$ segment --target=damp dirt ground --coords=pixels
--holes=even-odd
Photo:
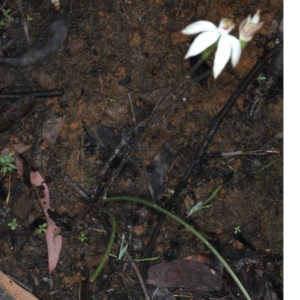
[[[11,145],[20,144],[26,161],[43,175],[50,189],[51,207],[64,223],[62,252],[57,267],[52,276],[53,286],[49,286],[46,242],[43,235],[37,232],[38,224],[43,223],[43,214],[33,194],[27,193],[14,172],[12,182],[10,202],[6,205],[7,179],[2,178],[0,213],[0,270],[23,284],[39,299],[146,299],[134,271],[125,255],[119,259],[120,245],[116,237],[109,261],[94,283],[88,282],[108,244],[110,219],[99,211],[103,205],[113,213],[117,221],[117,235],[129,241],[128,251],[133,259],[147,258],[145,252],[159,218],[158,213],[148,207],[127,202],[93,204],[80,194],[68,182],[76,183],[90,196],[98,185],[103,186],[107,195],[128,195],[154,201],[160,206],[168,207],[168,201],[192,161],[214,118],[266,49],[274,47],[283,14],[283,2],[278,0],[210,1],[165,1],[161,0],[139,1],[78,1],[74,0],[68,36],[57,52],[37,65],[17,69],[0,65],[0,93],[64,88],[63,96],[38,98],[28,102],[19,98],[21,112],[14,119],[4,120],[13,101],[1,100],[0,151]],[[195,166],[171,210],[199,230],[216,248],[235,270],[239,261],[249,262],[244,283],[254,299],[282,299],[283,240],[283,89],[280,79],[270,93],[265,77],[271,72],[269,62],[260,75],[249,84],[227,115],[208,146],[201,165]],[[191,67],[189,60],[183,60],[192,38],[179,33],[185,26],[198,19],[209,20],[217,24],[222,17],[232,18],[237,25],[247,16],[254,13],[258,7],[262,11],[263,29],[246,48],[236,69],[228,65],[218,79],[214,80],[211,75],[200,83],[196,82],[194,75],[187,79],[185,75]],[[193,255],[213,256],[203,244],[173,220],[166,218],[156,241],[150,266]],[[244,299],[238,292],[224,288],[223,293],[207,294],[178,287],[162,288],[159,295],[156,287],[147,283],[147,277],[142,262],[135,262],[141,271],[151,299],[212,299],[213,295],[218,299]],[[150,124],[135,136],[136,142],[123,169],[116,175],[125,150],[121,149],[119,158],[110,165],[104,177],[100,176],[105,164],[117,146],[135,126],[149,117],[158,102],[165,97],[165,102]],[[30,16],[29,31],[32,40],[57,16],[48,1],[22,1],[23,13]],[[14,13],[14,21],[1,30],[1,39],[5,41],[17,36],[15,52],[25,45],[20,13],[14,2],[7,5]],[[206,200],[221,184],[222,187],[206,208],[187,218],[187,213],[196,203]],[[13,232],[7,225],[15,217],[19,226]],[[256,282],[258,273],[263,284],[264,293]],[[223,280],[228,286],[233,285],[226,273]],[[87,240],[79,241],[83,233]],[[239,34],[236,27],[232,34]],[[208,59],[208,65],[212,65],[212,59]]]

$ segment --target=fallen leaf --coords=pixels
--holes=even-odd
[[[49,277],[55,269],[59,259],[62,246],[62,239],[61,230],[49,216],[48,211],[50,208],[50,196],[48,187],[40,173],[36,171],[31,171],[30,175],[31,183],[34,189],[43,211],[46,218],[47,224],[47,229],[45,233],[47,245],[48,253],[48,259]]]
[[[193,291],[203,292],[220,291],[223,283],[222,278],[223,268],[221,264],[213,261],[205,256],[198,255],[196,256],[192,256],[185,259],[180,259],[165,263],[165,262],[151,267],[148,272],[148,278],[147,283],[158,287],[170,287],[182,288]]]
[[[49,277],[55,269],[59,259],[62,246],[62,237],[60,229],[56,225],[54,221],[51,220],[53,219],[47,218],[47,229],[45,233],[47,245],[48,253],[48,259]]]
[[[0,285],[1,299],[12,299],[33,300],[38,300],[38,298],[37,298],[29,292],[24,289],[10,278],[0,271]],[[9,295],[11,296],[9,298],[8,294]]]

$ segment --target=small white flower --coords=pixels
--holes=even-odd
[[[193,34],[202,33],[196,37],[190,47],[185,57],[186,58],[197,55],[203,52],[211,46],[218,42],[216,54],[214,62],[213,71],[214,78],[217,78],[224,68],[228,61],[231,56],[231,62],[234,67],[236,66],[239,60],[241,53],[241,48],[240,41],[235,37],[229,34],[229,33],[235,26],[232,20],[226,18],[222,18],[219,27],[217,27],[212,23],[208,21],[198,21],[191,24],[186,27],[181,33],[188,34]]]
[[[259,9],[253,17],[250,16],[250,15],[242,21],[242,22],[239,27],[239,36],[240,40],[247,43],[248,42],[253,38],[256,33],[260,30],[263,25],[263,22],[259,22],[260,18],[260,12]]]

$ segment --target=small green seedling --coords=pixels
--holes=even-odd
[[[6,176],[7,174],[11,172],[15,169],[16,169],[16,165],[14,163],[14,156],[13,152],[9,152],[6,156],[0,155],[0,174],[1,172],[2,176]]]
[[[18,224],[16,218],[13,218],[11,222],[7,224],[10,229],[14,231],[18,226]]]
[[[14,19],[11,14],[11,10],[9,9],[2,9],[1,11],[3,15],[4,19],[0,20],[0,28],[4,27],[6,24],[11,23]]]
[[[122,233],[121,239],[121,243],[119,252],[118,256],[118,260],[121,260],[124,255],[126,252],[128,248],[128,243],[125,239],[125,235],[123,234]]]
[[[27,14],[26,18],[27,22],[31,22],[33,19],[30,15]]]
[[[121,242],[120,248],[118,256],[118,260],[121,260],[124,255],[126,252],[130,243],[131,243],[132,235],[132,231],[131,229],[129,234],[128,241],[129,242],[127,242],[124,234],[122,234],[121,238],[120,236]]]
[[[80,242],[84,242],[88,240],[88,239],[85,233],[84,232],[80,232],[79,237],[78,235],[78,239]]]
[[[14,163],[14,153],[12,152],[10,152],[6,155],[0,155],[0,179],[6,176],[7,174],[9,179],[8,182],[8,191],[6,199],[6,205],[8,205],[10,198],[10,194],[11,178],[10,174],[15,168],[16,170],[16,166]]]
[[[240,233],[241,233],[240,225],[239,225],[235,227],[234,230],[234,235],[236,235]]]
[[[205,208],[208,208],[212,205],[210,204],[209,204],[213,199],[219,192],[222,189],[223,185],[224,184],[222,184],[218,186],[209,197],[209,198],[204,201],[201,201],[197,203],[187,212],[187,216],[189,217],[196,212]]]
[[[260,85],[263,81],[267,80],[266,79],[266,76],[262,73],[260,73],[258,77],[256,79]]]
[[[11,15],[11,10],[9,9],[2,9],[2,13],[3,13],[5,19],[9,22],[13,21],[14,19]]]
[[[109,103],[114,103],[118,101],[112,97],[108,97],[107,99]]]
[[[41,224],[40,224],[37,230],[39,234],[44,234],[46,232],[47,228],[47,224],[45,223]]]

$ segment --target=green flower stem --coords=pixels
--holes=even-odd
[[[216,42],[205,50],[206,51],[202,52],[202,59],[205,60],[207,59],[212,52],[217,46],[218,41]]]
[[[90,282],[92,282],[93,283],[97,278],[108,260],[114,241],[116,233],[116,222],[115,217],[107,210],[103,209],[100,211],[102,211],[109,216],[112,225],[110,238],[109,239],[106,250],[99,263],[96,269],[92,275],[90,277]]]
[[[215,248],[210,244],[208,240],[197,231],[193,227],[177,216],[173,214],[165,209],[149,201],[135,197],[127,196],[116,196],[112,197],[105,198],[105,202],[116,201],[126,201],[133,202],[145,205],[154,209],[168,216],[183,226],[205,244],[221,263],[225,268],[236,283],[247,300],[251,300],[251,298],[242,284],[234,272],[223,258]]]
[[[246,41],[242,40],[240,40],[240,42],[242,50],[246,47],[247,43]]]

